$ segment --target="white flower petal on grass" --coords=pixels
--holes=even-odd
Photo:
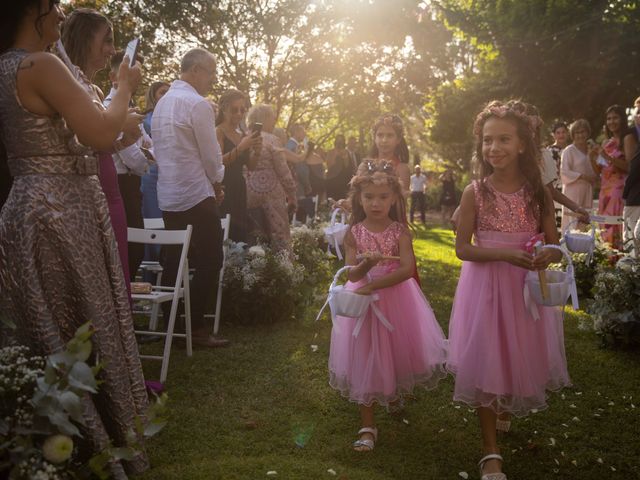
[[[562,457],[565,457],[565,455],[564,451],[561,451],[560,453]]]
[[[266,472],[267,477],[268,476],[275,476],[277,475],[277,471],[273,470]]]
[[[336,476],[337,474],[338,473],[334,470],[330,468],[326,471],[331,475]]]
[[[569,438],[569,434],[565,432],[563,435],[564,435],[565,439],[568,439]]]
[[[616,404],[612,401],[611,400],[608,404],[608,406],[613,406]]]
[[[469,476],[467,472],[461,471],[463,472],[459,472],[458,476],[466,480],[470,477]]]
[[[442,433],[446,430],[443,428],[439,430],[438,433]]]
[[[558,459],[554,459],[554,461],[559,467],[560,463]]]
[[[572,421],[577,422],[581,421],[580,420],[577,416],[575,417],[574,418],[573,416]]]
[[[312,351],[313,352],[317,352],[319,347],[318,346],[318,345],[313,344],[311,345],[310,346],[310,347]]]
[[[576,466],[577,468],[578,464],[576,460],[572,460],[571,463],[575,466]]]
[[[598,458],[597,461],[599,464],[603,464],[604,463],[602,459],[603,458]]]
[[[565,394],[561,394],[561,399],[564,400],[565,400],[566,396],[565,398]]]
[[[567,424],[563,423],[561,425],[567,428],[569,428],[569,426]]]
[[[577,408],[575,404],[570,404],[570,406],[569,407],[574,409]]]
[[[550,446],[555,446],[556,444],[556,442],[555,438],[552,437],[548,440],[550,440]]]
[[[408,420],[403,418],[402,421],[404,423],[407,425],[409,425],[409,421]]]
[[[466,424],[468,421],[466,417],[463,417],[463,420]]]
[[[582,392],[575,392],[576,395],[582,395]]]
[[[611,465],[610,469],[615,472],[616,470],[616,468],[612,466]]]

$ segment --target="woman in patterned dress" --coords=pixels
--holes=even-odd
[[[129,68],[124,61],[119,71],[119,89],[109,109],[104,110],[95,105],[89,94],[57,57],[45,51],[57,39],[64,16],[56,0],[16,0],[4,9],[0,24],[0,135],[14,184],[0,215],[0,299],[3,312],[17,324],[16,338],[38,354],[46,355],[61,351],[80,325],[92,322],[94,359],[99,358],[103,367],[98,376],[101,383],[99,393],[83,397],[83,440],[91,453],[98,453],[111,444],[122,447],[128,443],[126,436],[137,415],[143,414],[147,406],[147,399],[123,274],[107,204],[97,176],[98,164],[92,151],[108,149],[123,128],[131,95],[141,79],[139,67]],[[140,454],[126,466],[134,473],[149,468],[144,454]],[[127,478],[122,463],[112,462],[110,466],[112,478]]]

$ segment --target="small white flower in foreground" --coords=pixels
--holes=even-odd
[[[260,256],[264,256],[266,253],[263,247],[258,245],[256,245],[251,247],[250,247],[248,251],[250,254]]]
[[[327,470],[327,471],[329,474],[334,476],[337,475],[336,471],[330,468],[330,469]]]
[[[43,445],[43,455],[45,459],[54,464],[61,463],[69,459],[73,450],[73,440],[68,436],[58,434],[60,435],[52,435],[46,439]]]

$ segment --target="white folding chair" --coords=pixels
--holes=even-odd
[[[145,229],[164,229],[165,227],[163,218],[144,218],[143,220]]]
[[[228,242],[230,226],[230,221],[231,215],[226,213],[226,216],[220,219],[223,232],[223,260],[219,275],[219,279],[217,288],[215,314],[206,314],[204,318],[214,318],[214,336],[218,332],[221,314],[222,293],[225,264],[228,251]]]
[[[191,318],[188,269],[188,251],[193,227],[189,224],[185,230],[153,230],[128,228],[128,242],[157,245],[182,245],[182,249],[174,287],[153,286],[150,294],[132,294],[132,300],[150,301],[154,306],[171,300],[171,309],[166,333],[147,330],[135,330],[138,335],[159,335],[165,337],[163,356],[149,355],[140,355],[141,358],[162,360],[160,379],[163,384],[166,380],[173,337],[186,338],[187,355],[192,356]],[[185,312],[185,334],[174,333],[175,322],[180,298],[184,298]]]

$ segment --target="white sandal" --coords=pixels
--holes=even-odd
[[[359,439],[354,442],[352,446],[354,449],[364,447],[368,450],[356,450],[359,451],[371,451],[374,449],[375,443],[377,440],[378,431],[376,427],[362,427],[358,432],[358,436],[366,433],[370,433],[374,438],[373,440],[369,439]]]
[[[503,457],[498,454],[488,454],[481,459],[478,464],[480,469],[481,476],[481,480],[507,480],[506,474],[502,473],[494,473],[482,474],[482,470],[486,462],[494,459],[498,460],[502,463],[504,462]]]
[[[511,424],[511,420],[503,420],[497,419],[496,424],[496,430],[502,432],[509,432]]]

